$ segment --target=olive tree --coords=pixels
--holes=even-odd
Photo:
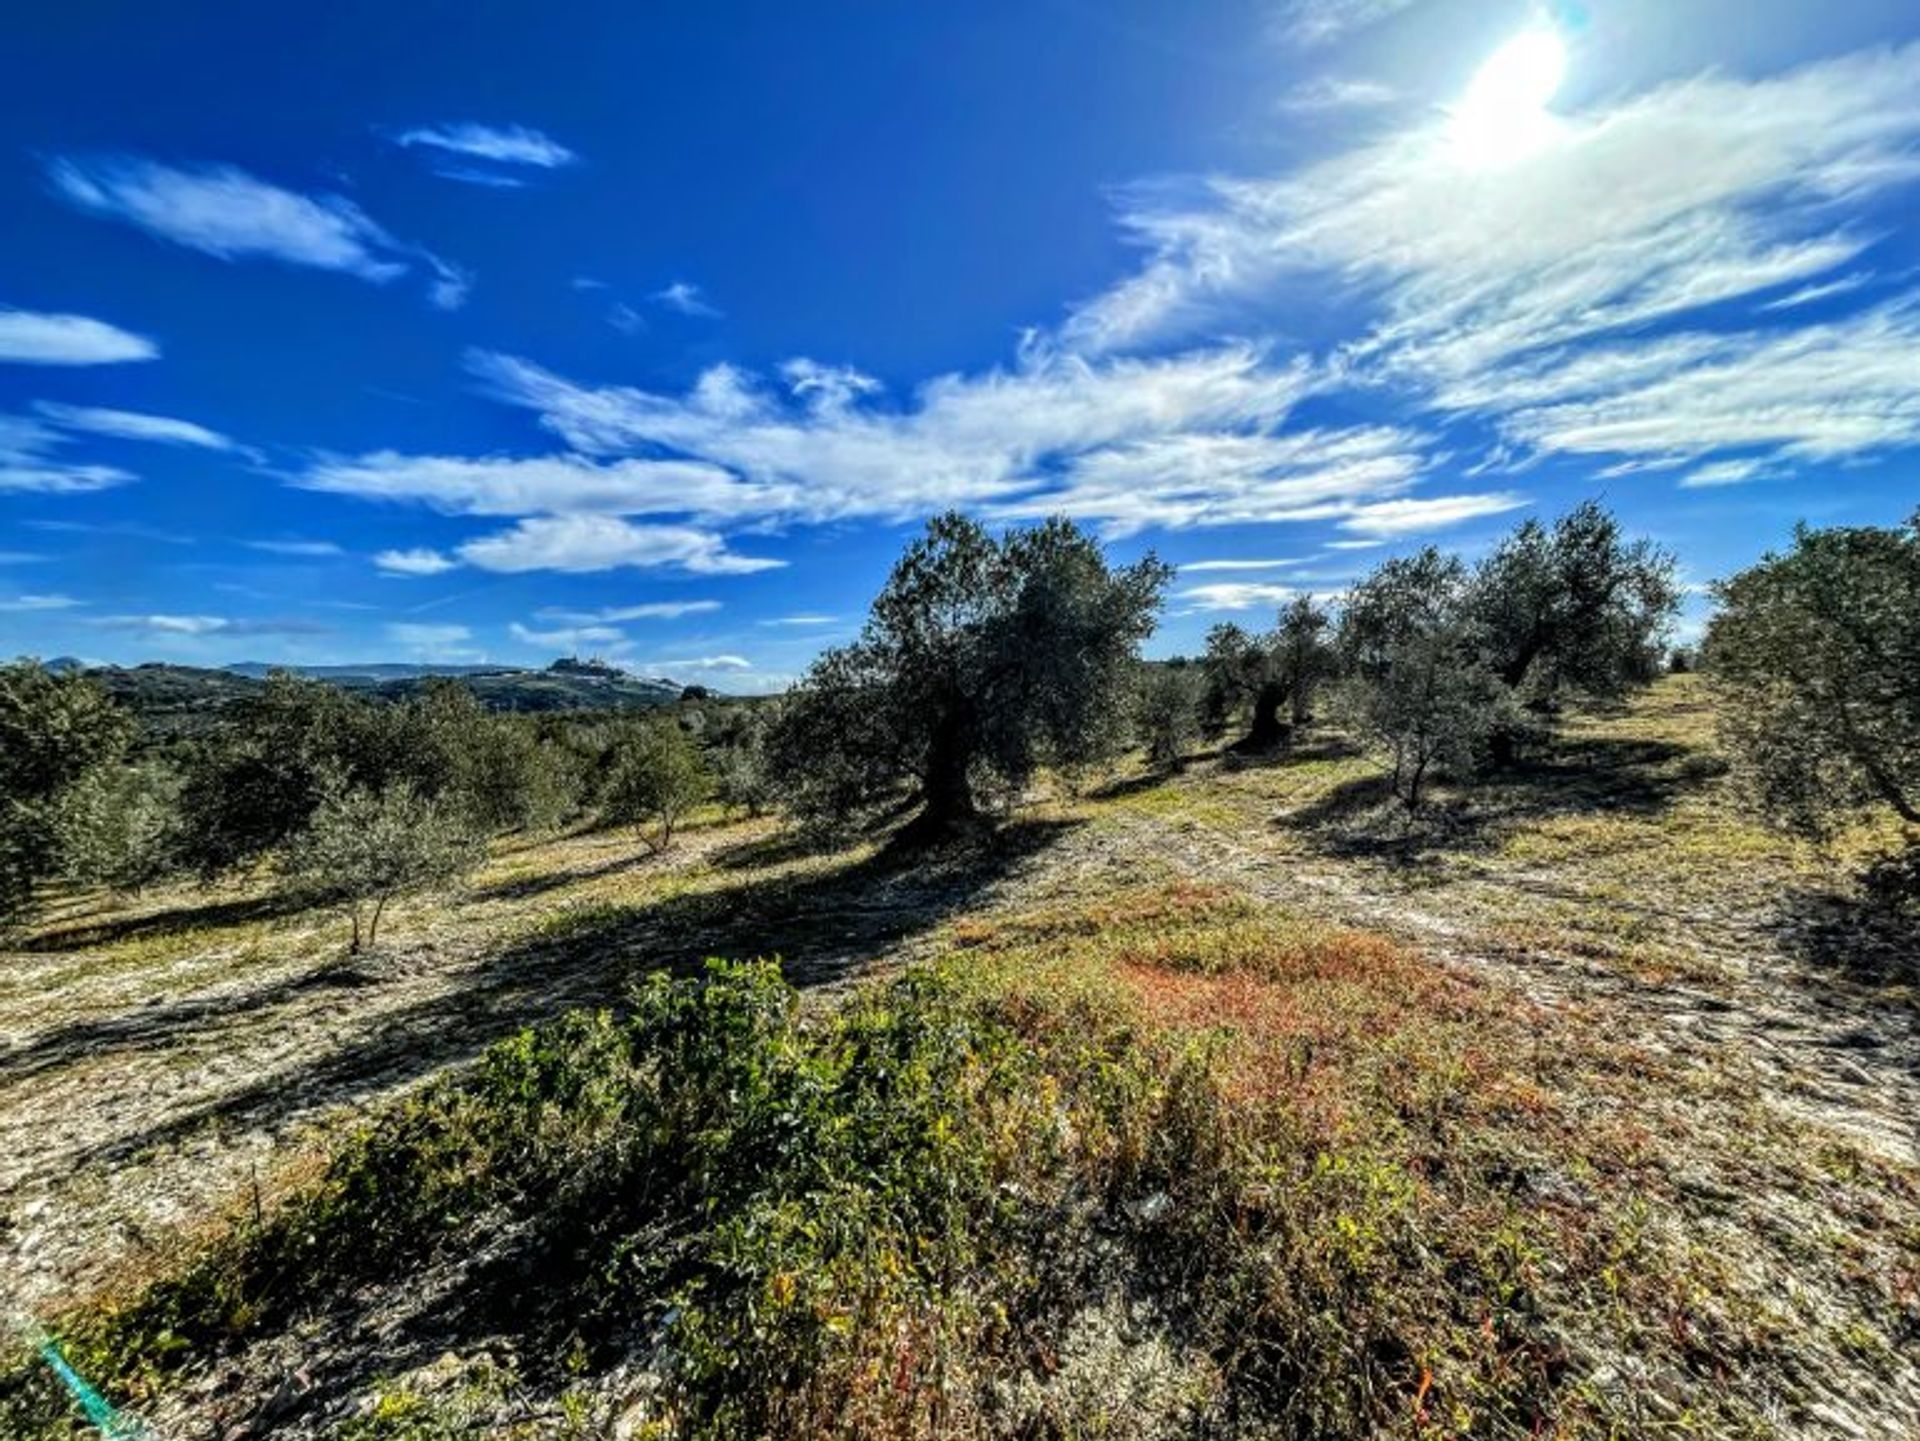
[[[172,868],[178,844],[179,776],[168,766],[151,760],[140,763],[96,766],[63,792],[53,808],[53,824],[61,875],[79,884],[101,886],[117,892],[133,892],[160,879]]]
[[[1672,554],[1646,540],[1627,541],[1616,518],[1594,501],[1586,501],[1547,526],[1530,519],[1517,526],[1475,569],[1464,601],[1484,663],[1521,705],[1490,738],[1491,753],[1503,765],[1515,759],[1525,730],[1543,727],[1563,694],[1611,699],[1659,674],[1667,635],[1681,598]]]
[[[60,867],[58,815],[65,794],[94,772],[117,763],[133,735],[133,719],[92,681],[80,675],[57,674],[31,660],[0,667],[0,928],[23,918],[30,911],[35,885]]]
[[[352,926],[351,950],[356,954],[375,945],[384,910],[396,897],[446,887],[477,865],[484,855],[484,843],[461,817],[423,797],[402,781],[377,790],[343,783],[337,775],[326,779],[321,798],[305,826],[287,846],[281,870],[285,889],[306,903],[337,905],[347,910]]]
[[[445,796],[477,830],[489,835],[553,829],[565,819],[577,801],[578,784],[568,755],[560,746],[541,740],[535,728],[516,716],[482,715],[462,745],[452,783]]]
[[[361,723],[365,734],[352,761],[357,781],[375,788],[401,780],[420,794],[459,811],[473,827],[488,835],[549,828],[564,816],[575,800],[570,767],[558,748],[541,740],[538,727],[519,717],[491,713],[465,682],[434,676],[402,703],[368,710]]]
[[[1135,697],[1135,724],[1148,752],[1149,765],[1160,771],[1177,772],[1184,768],[1186,754],[1200,735],[1200,675],[1197,667],[1184,663],[1163,663],[1141,666]]]
[[[1311,720],[1313,702],[1320,688],[1337,671],[1338,657],[1330,639],[1331,617],[1311,596],[1298,596],[1282,610],[1272,648],[1274,672],[1286,695],[1292,726],[1297,729]]]
[[[1310,596],[1298,596],[1284,608],[1274,631],[1256,636],[1231,623],[1218,624],[1208,633],[1202,665],[1205,681],[1203,708],[1207,730],[1217,736],[1242,708],[1248,712],[1248,732],[1238,745],[1248,750],[1270,750],[1288,741],[1292,730],[1309,720],[1315,693],[1336,668],[1337,656],[1328,637],[1332,619]]]
[[[1271,638],[1255,636],[1233,622],[1224,622],[1209,629],[1201,663],[1204,680],[1203,722],[1208,735],[1221,736],[1238,713],[1250,708],[1249,732],[1240,744],[1252,748],[1267,748],[1279,741],[1281,729],[1279,712],[1287,697],[1274,674]]]
[[[1485,762],[1489,738],[1510,716],[1509,693],[1478,653],[1469,605],[1470,576],[1460,559],[1429,547],[1416,555],[1387,561],[1352,591],[1343,611],[1338,640],[1344,673],[1339,702],[1348,724],[1389,758],[1391,790],[1410,812],[1418,809],[1435,771],[1469,776]]]
[[[673,719],[663,719],[638,725],[617,744],[613,769],[603,803],[603,819],[610,824],[636,826],[649,848],[658,853],[670,847],[677,826],[686,813],[706,797],[710,781],[697,746]]]
[[[1518,526],[1475,568],[1433,549],[1385,563],[1355,589],[1345,606],[1333,663],[1343,668],[1342,707],[1360,731],[1392,755],[1395,793],[1412,809],[1436,768],[1466,776],[1486,765],[1512,763],[1526,735],[1543,733],[1565,697],[1613,698],[1659,674],[1680,594],[1672,556],[1646,540],[1627,541],[1616,519],[1597,503],[1586,501],[1548,526],[1531,519]],[[1313,633],[1304,613],[1296,626],[1304,648]]]
[[[1779,822],[1817,840],[1863,809],[1881,809],[1910,826],[1920,826],[1920,518],[1920,512],[1899,527],[1797,528],[1791,551],[1768,556],[1714,588],[1719,609],[1709,625],[1702,659],[1717,700],[1722,737],[1760,805]]]
[[[187,761],[180,799],[182,859],[207,878],[250,864],[287,843],[307,826],[330,787],[344,778],[377,786],[390,766],[390,745],[370,719],[367,705],[324,683],[276,672],[260,693],[229,708],[223,725],[199,744]]]
[[[949,513],[933,520],[896,563],[856,642],[823,654],[797,688],[775,732],[773,753],[794,810],[807,819],[839,822],[878,812],[893,804],[918,804],[920,833],[935,836],[978,819],[983,784],[1017,793],[1042,763],[1078,768],[1110,754],[1122,743],[1127,696],[1139,645],[1151,632],[1171,570],[1151,556],[1127,567],[1110,567],[1097,541],[1063,518],[995,537],[969,518]]]
[[[750,817],[760,817],[775,804],[778,789],[768,750],[772,723],[771,713],[756,711],[734,722],[714,753],[712,765],[715,793],[724,807],[743,811]]]

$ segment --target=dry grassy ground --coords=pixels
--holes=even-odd
[[[1567,1404],[1635,1434],[1920,1435],[1920,965],[1912,937],[1862,918],[1846,900],[1845,857],[1820,856],[1756,827],[1733,806],[1695,682],[1681,676],[1616,715],[1582,718],[1540,765],[1468,796],[1444,796],[1440,819],[1411,830],[1386,806],[1369,765],[1326,734],[1278,764],[1204,759],[1175,781],[1132,778],[1034,804],[995,846],[908,866],[872,849],[808,854],[768,824],[706,821],[663,859],[618,836],[582,835],[502,848],[463,897],[399,907],[381,954],[345,965],[338,918],[278,911],[262,887],[159,892],[128,906],[81,898],[59,908],[0,969],[0,1305],[42,1311],[166,1268],[185,1230],[259,1191],[266,1208],[341,1121],[464,1060],[526,1022],[578,1004],[617,1003],[638,974],[712,955],[782,954],[792,979],[819,996],[911,960],[943,958],[1005,1002],[1043,1007],[1075,995],[1116,1007],[1155,1044],[1204,1044],[1251,1129],[1282,1115],[1297,1146],[1400,1188],[1356,1212],[1428,1229],[1437,1272],[1463,1249],[1502,1248],[1501,1266],[1535,1292],[1554,1355],[1489,1328],[1476,1376],[1519,1359],[1577,1377]],[[1131,1364],[1096,1346],[1058,1372],[1098,1390]],[[1303,1239],[1298,1268],[1368,1242],[1337,1229]],[[1409,1434],[1447,1433],[1425,1379],[1410,1399]],[[189,1430],[208,1415],[176,1398],[166,1412]],[[1436,1355],[1472,1343],[1435,1334]]]

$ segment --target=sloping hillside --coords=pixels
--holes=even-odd
[[[1543,761],[1409,829],[1338,734],[1316,732],[1282,763],[1203,758],[1174,781],[1125,774],[1087,794],[1038,799],[990,844],[929,857],[804,849],[766,823],[707,819],[665,858],[603,833],[504,847],[458,904],[403,904],[382,954],[344,965],[340,924],[242,887],[66,904],[0,969],[3,1301],[56,1321],[88,1374],[172,1435],[1910,1436],[1920,1427],[1920,1007],[1913,936],[1859,914],[1842,890],[1843,865],[1754,827],[1734,809],[1692,679],[1674,677],[1621,714],[1581,719]],[[35,1362],[0,1381],[6,1434],[66,1435],[63,1400]],[[769,969],[699,970],[706,956],[783,958]]]

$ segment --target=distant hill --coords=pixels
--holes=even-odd
[[[513,673],[517,668],[497,666],[449,665],[418,663],[376,663],[310,666],[278,664],[263,662],[240,662],[221,667],[226,672],[254,679],[263,679],[276,671],[288,671],[305,677],[339,683],[363,683],[421,678],[430,676],[463,677],[478,675]]]
[[[644,678],[621,672],[602,674],[549,669],[545,670],[494,670],[458,676],[490,710],[532,712],[578,709],[611,710],[649,707],[678,701],[684,687],[666,678]],[[402,698],[420,689],[433,676],[424,674],[361,686],[343,678],[335,682],[348,688],[367,689],[389,698]]]
[[[102,686],[113,697],[144,718],[166,730],[193,730],[197,718],[209,718],[222,707],[261,689],[263,682],[219,669],[150,663],[132,667],[105,666],[85,668],[83,672]]]
[[[465,666],[395,663],[329,666],[277,666],[252,661],[214,669],[164,663],[92,667],[85,671],[118,700],[165,731],[190,733],[228,704],[259,692],[272,671],[284,670],[361,694],[394,700],[407,698],[438,677],[464,682],[490,710],[516,712],[641,709],[678,701],[684,688],[672,679],[639,677],[602,662],[563,660],[544,670],[496,666]]]

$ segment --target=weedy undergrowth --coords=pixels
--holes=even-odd
[[[174,1272],[62,1320],[69,1354],[118,1399],[156,1413],[216,1367],[235,1366],[296,1330],[347,1321],[415,1276],[461,1268],[462,1335],[515,1338],[512,1390],[439,1399],[373,1380],[388,1368],[373,1355],[300,1420],[317,1434],[564,1436],[615,1423],[632,1437],[1108,1438],[1606,1435],[1623,1426],[1618,1400],[1592,1381],[1606,1346],[1633,1348],[1676,1405],[1675,1428],[1763,1433],[1751,1410],[1689,1380],[1767,1364],[1748,1336],[1677,1315],[1665,1331],[1633,1329],[1677,1283],[1647,1231],[1605,1201],[1607,1153],[1568,1157],[1563,1117],[1474,988],[1377,935],[1309,929],[1224,892],[1179,887],[956,928],[953,960],[860,990],[836,1009],[804,1011],[774,962],[710,962],[700,977],[649,979],[624,1014],[580,1012],[496,1044],[477,1066],[379,1114],[263,1215],[247,1210]],[[63,1399],[37,1370],[0,1375],[0,1435],[68,1436]]]

